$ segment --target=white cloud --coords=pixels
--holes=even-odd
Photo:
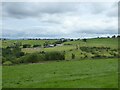
[[[16,38],[21,37],[50,37],[48,38],[65,37],[77,38],[80,37],[91,37],[117,34],[118,33],[117,28],[117,19],[118,21],[117,14],[117,5],[113,3],[57,3],[14,3],[16,2],[12,3],[13,2],[9,3],[3,3],[3,18],[4,16],[3,22],[4,26],[3,31],[3,36],[6,37]]]

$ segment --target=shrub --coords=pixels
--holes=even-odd
[[[24,56],[24,52],[17,52],[16,55],[17,59],[18,58],[22,56]]]
[[[2,64],[5,65],[9,65],[7,66],[12,65],[12,62],[10,61],[6,61]]]
[[[87,39],[83,39],[82,38],[83,42],[87,42]]]
[[[66,45],[73,45],[69,43],[65,43],[67,44],[63,44]]]
[[[23,48],[30,48],[32,46],[29,44],[25,44],[24,43]]]
[[[64,54],[66,53],[56,52],[58,51],[54,52],[49,52],[45,53],[45,59],[48,60],[64,60],[65,59],[65,55]]]
[[[75,54],[72,53],[72,59],[75,59]]]
[[[26,55],[26,56],[21,58],[20,61],[20,63],[34,63],[38,61],[38,59],[36,54],[30,54]]]
[[[6,60],[6,58],[4,57],[2,57],[2,62],[3,64]]]
[[[32,46],[34,47],[41,47],[41,45],[36,45],[38,44],[34,45]]]
[[[18,59],[19,63],[36,63],[42,60],[45,60],[45,58],[44,54],[34,53],[30,54],[28,54]]]
[[[33,63],[38,62],[38,58],[37,54],[30,54],[27,58],[27,62]]]
[[[114,36],[113,34],[112,38],[116,38],[115,34]]]

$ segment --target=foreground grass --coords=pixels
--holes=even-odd
[[[0,89],[2,89],[2,66],[0,64]]]
[[[52,62],[48,63],[34,64],[21,65],[11,66],[3,66],[3,88],[116,88],[118,84],[118,74],[117,76],[118,70],[118,60],[116,59],[95,59],[97,60],[92,60],[70,61]]]

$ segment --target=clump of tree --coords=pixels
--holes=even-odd
[[[2,48],[2,63],[5,63],[6,61],[10,61],[12,64],[16,58],[20,58],[20,57],[24,56],[24,52],[22,52],[20,46],[17,44],[12,45],[14,46],[9,46],[5,48]],[[9,62],[7,62],[7,63],[8,63]]]
[[[118,35],[117,38],[120,38],[120,35]]]
[[[4,55],[3,53],[4,58],[3,56],[3,65],[11,65],[25,63],[37,63],[41,61],[48,61],[61,60],[65,60],[65,52],[60,52],[56,51],[52,52],[40,52],[28,54],[25,54],[25,55],[18,58],[15,56],[9,51],[10,52],[6,52],[6,56],[4,56]]]
[[[112,38],[116,38],[115,34],[114,36],[113,34]]]
[[[41,45],[37,44],[36,44],[32,46],[35,48],[36,47],[41,47]]]
[[[30,48],[32,46],[29,44],[23,44],[23,48]]]
[[[55,51],[53,52],[49,52],[45,53],[45,60],[65,60],[65,53],[63,52],[59,52]]]
[[[22,57],[17,60],[17,64],[22,63],[35,63],[40,62],[40,61],[45,59],[43,54],[33,53],[32,54],[28,54]]]
[[[48,46],[50,43],[51,42],[47,41],[43,44],[44,48],[48,47]]]
[[[75,59],[75,54],[72,53],[72,59]]]
[[[84,52],[92,54],[91,58],[105,58],[114,57],[118,57],[118,50],[116,49],[112,49],[109,47],[88,47],[84,46],[79,48]]]
[[[18,63],[37,63],[41,61],[45,61],[50,60],[48,61],[59,60],[64,60],[65,58],[65,57],[64,53],[58,52],[49,52],[45,53],[46,52],[42,53],[36,53],[28,54],[18,59]]]
[[[84,38],[83,40],[82,38],[83,42],[87,42],[87,39]]]
[[[55,44],[61,44],[68,41],[67,40],[67,39],[62,38],[53,43],[53,44],[57,45]]]

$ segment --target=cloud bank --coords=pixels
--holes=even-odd
[[[84,2],[78,3],[72,2],[74,3],[68,2],[33,2],[4,2],[3,4],[2,2],[2,6],[3,26],[3,32],[2,36],[4,37],[13,38],[27,38],[31,37],[48,38],[63,38],[61,37],[70,38],[83,38],[96,37],[100,36],[113,35],[118,33],[118,8],[117,3],[94,3],[96,2],[90,3]]]

